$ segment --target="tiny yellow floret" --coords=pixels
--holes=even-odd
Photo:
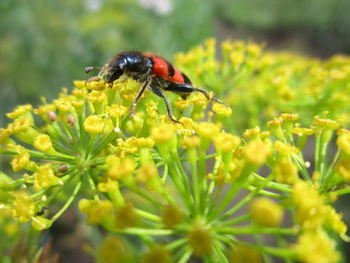
[[[283,218],[283,210],[281,206],[270,199],[265,197],[260,197],[252,200],[250,204],[250,211],[252,215],[254,222],[258,224],[259,225],[266,227],[276,227],[280,226],[281,223]]]
[[[95,115],[89,115],[85,120],[83,126],[84,124],[84,129],[89,133],[93,134],[97,134],[103,132],[104,128],[104,123],[103,119]]]

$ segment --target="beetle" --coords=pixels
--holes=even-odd
[[[201,93],[209,100],[211,99],[209,93],[202,89],[194,87],[188,77],[166,60],[152,53],[144,53],[132,51],[128,51],[126,52],[121,52],[112,57],[104,67],[86,67],[84,72],[88,73],[96,69],[100,69],[101,70],[98,76],[90,78],[88,81],[102,78],[105,78],[105,82],[111,85],[124,74],[128,77],[130,77],[139,82],[144,83],[142,87],[138,92],[134,100],[130,109],[131,116],[133,116],[138,102],[147,87],[155,94],[164,100],[166,107],[168,116],[170,120],[176,123],[180,123],[174,119],[167,99],[165,95],[164,91],[170,91],[179,94],[183,99],[187,98],[189,94],[196,91]],[[219,100],[213,99],[219,102]]]

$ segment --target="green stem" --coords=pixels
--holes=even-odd
[[[69,198],[65,204],[51,219],[53,222],[59,218],[66,210],[72,203],[75,199],[82,185],[82,181],[79,181],[75,187],[73,192],[71,196]]]
[[[268,228],[252,226],[245,226],[243,227],[238,227],[234,228],[230,227],[219,227],[214,229],[218,232],[216,233],[229,234],[237,235],[241,234],[243,235],[256,234],[279,234],[290,235],[294,235],[296,234],[296,230],[291,228]]]
[[[245,214],[234,218],[230,220],[225,221],[223,222],[223,226],[225,226],[234,225],[242,222],[247,220],[251,218],[251,215],[247,214]]]
[[[153,214],[140,209],[135,209],[136,214],[142,217],[155,222],[160,222],[162,221],[161,217],[158,216]]]

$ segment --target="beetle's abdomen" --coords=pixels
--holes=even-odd
[[[177,83],[180,84],[191,84],[191,82],[188,77],[167,61],[153,54],[146,54],[144,55],[152,59],[153,65],[153,73],[158,76],[171,82]]]

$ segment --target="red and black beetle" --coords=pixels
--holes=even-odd
[[[114,80],[119,79],[123,74],[136,80],[144,83],[133,102],[130,110],[131,116],[133,116],[136,106],[143,93],[147,87],[154,93],[164,100],[169,118],[174,122],[179,122],[174,119],[167,99],[163,91],[169,91],[177,93],[185,100],[191,92],[198,91],[205,95],[208,100],[211,100],[208,92],[202,89],[193,87],[189,78],[170,63],[164,59],[156,55],[150,53],[132,52],[121,52],[115,56],[103,67],[86,67],[84,72],[88,73],[95,69],[101,69],[101,71],[97,77],[98,78],[106,77],[105,78],[106,83],[112,84]]]

